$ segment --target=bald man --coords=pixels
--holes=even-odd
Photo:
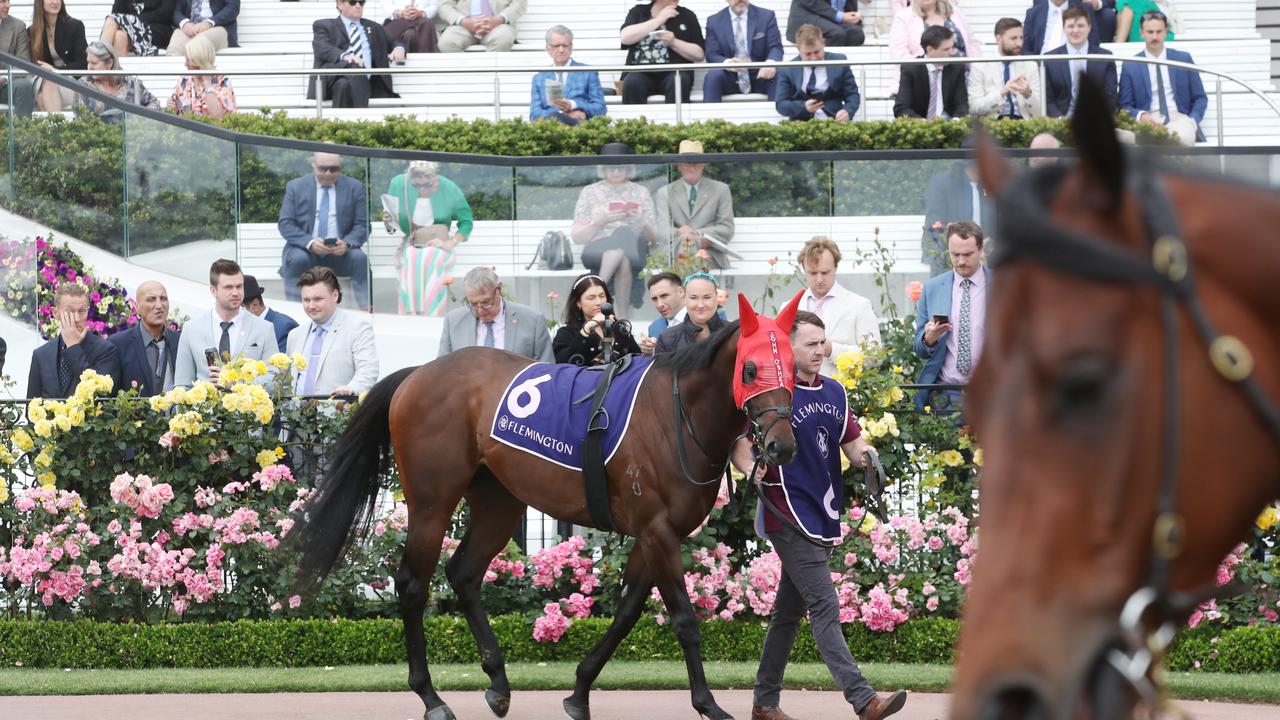
[[[338,275],[351,278],[353,290],[361,310],[371,311],[368,258],[362,248],[369,235],[368,209],[364,184],[341,173],[342,156],[329,153],[314,153],[311,164],[314,172],[288,182],[279,217],[278,228],[286,243],[282,251],[282,263],[279,273],[283,279],[286,298],[300,302],[301,292],[296,283],[303,272],[312,266],[326,266]]]
[[[1061,147],[1061,142],[1051,133],[1046,132],[1035,135],[1029,144],[1029,149],[1034,150],[1054,150]],[[1057,164],[1059,161],[1059,157],[1048,157],[1042,156],[1029,158],[1028,163],[1031,168]]]
[[[157,281],[145,281],[138,286],[134,296],[139,321],[129,330],[114,335],[107,339],[118,349],[123,372],[118,392],[136,389],[139,396],[147,397],[168,391],[174,386],[174,370],[180,333],[169,328],[169,300],[165,286]]]

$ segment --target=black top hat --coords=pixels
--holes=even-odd
[[[262,298],[263,294],[263,290],[260,286],[255,276],[249,275],[244,275],[244,281],[243,302],[248,303],[256,299]]]
[[[599,155],[603,156],[623,156],[633,154],[632,149],[627,144],[618,142],[612,142],[602,145]]]

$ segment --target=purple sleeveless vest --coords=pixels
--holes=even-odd
[[[779,475],[788,508],[800,527],[812,538],[836,542],[840,537],[840,520],[844,507],[839,442],[845,436],[847,415],[847,395],[839,382],[821,375],[822,382],[817,388],[796,384],[793,402],[792,428],[797,444],[797,456],[792,462],[779,468]]]

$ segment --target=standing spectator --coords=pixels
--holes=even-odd
[[[1126,63],[1120,78],[1119,90],[1120,104],[1124,111],[1142,123],[1154,126],[1165,126],[1177,136],[1183,145],[1189,146],[1206,139],[1200,127],[1207,109],[1207,96],[1198,72],[1155,64]],[[1141,29],[1146,48],[1136,56],[1193,64],[1193,57],[1187,52],[1167,48],[1165,44],[1168,27],[1167,17],[1160,11],[1150,11],[1140,17]]]
[[[439,44],[441,52],[460,52],[477,43],[483,44],[487,52],[503,52],[511,50],[516,40],[515,25],[526,11],[526,0],[443,0],[439,12],[439,19],[447,26],[440,35]]]
[[[607,111],[598,72],[568,72],[549,70],[537,73],[532,79],[530,120],[553,118],[567,125],[575,125],[592,117],[604,115]],[[546,32],[546,50],[556,68],[571,66],[581,67],[586,65],[572,60],[573,35],[569,28],[562,25],[555,25]]]
[[[967,384],[981,353],[985,331],[986,292],[990,284],[990,271],[982,265],[984,238],[981,228],[972,222],[963,221],[950,224],[946,230],[948,251],[954,269],[935,276],[926,283],[918,307],[914,351],[925,363],[917,382],[921,384]],[[915,404],[921,410],[927,405],[936,410],[963,411],[963,396],[960,390],[921,390],[916,393]],[[933,318],[947,316],[948,321],[938,322]]]
[[[157,56],[161,48],[167,47],[174,29],[173,16],[177,0],[114,0],[111,13],[104,21],[100,39],[115,49],[118,56],[126,56],[132,53],[139,56]]]
[[[274,329],[278,347],[282,348],[286,347],[288,335],[299,324],[291,317],[268,307],[265,303],[263,290],[255,276],[245,275],[244,280],[244,295],[243,304],[251,313],[271,323]]]
[[[771,10],[751,4],[749,0],[727,0],[729,6],[707,17],[706,42],[706,62],[727,64],[729,68],[708,71],[704,79],[703,102],[720,102],[724,95],[756,93],[764,94],[772,101],[775,97],[776,68],[763,68],[759,70],[734,70],[731,65],[744,62],[780,61],[783,57],[781,38],[775,13]]]
[[[653,201],[647,189],[632,181],[636,171],[634,165],[599,165],[597,171],[600,181],[586,187],[581,192],[577,201],[571,234],[574,243],[585,245],[581,255],[582,264],[605,281],[613,281],[620,298],[629,298],[636,275],[646,264],[650,247],[656,236],[656,215]],[[630,155],[632,150],[623,143],[606,143],[601,150],[602,155]],[[625,304],[617,309],[619,318],[626,318],[628,309]]]
[[[606,318],[600,310],[605,303],[613,304],[613,296],[602,279],[595,274],[583,274],[575,279],[566,302],[563,325],[558,329],[551,344],[556,362],[588,366],[601,364],[603,359],[601,342]],[[638,354],[642,352],[630,331],[630,323],[620,319],[613,327],[614,337],[613,357],[616,359],[628,354]]]
[[[65,281],[56,288],[54,296],[54,309],[60,334],[33,350],[26,397],[64,398],[73,394],[85,369],[92,369],[101,375],[112,377],[115,388],[120,385],[121,370],[119,353],[116,346],[96,334],[89,332],[86,325],[90,301],[87,289],[83,285]]]
[[[265,361],[278,352],[274,329],[270,323],[243,309],[244,276],[240,267],[235,261],[220,258],[212,264],[210,270],[210,293],[214,300],[214,307],[206,313],[200,313],[189,319],[182,329],[179,340],[174,381],[175,386],[190,386],[197,378],[217,383],[221,365],[237,357]]]
[[[490,347],[510,352],[541,362],[554,362],[547,319],[535,309],[506,300],[503,296],[503,286],[496,273],[488,267],[475,267],[468,271],[463,280],[463,288],[466,298],[466,307],[455,308],[446,315],[437,357],[445,355],[459,348],[473,346]]]
[[[920,39],[927,27],[944,26],[952,32],[955,41],[954,56],[979,57],[983,54],[981,42],[971,28],[965,16],[951,0],[911,0],[910,6],[897,12],[893,18],[889,40],[890,58],[898,60],[920,57],[924,52]],[[896,94],[898,83],[896,79],[890,91],[891,95]]]
[[[434,53],[439,51],[437,34],[434,21],[440,6],[440,0],[382,0],[383,28],[387,36],[394,42],[404,46],[409,53]]]
[[[664,330],[683,321],[686,314],[684,306],[684,291],[681,278],[673,272],[665,271],[651,276],[647,282],[651,303],[659,314],[658,318],[651,322],[647,331],[647,336],[641,340],[640,345],[644,354],[648,355],[653,353],[657,339]]]
[[[326,267],[312,267],[303,272],[297,281],[307,321],[290,332],[286,352],[292,355],[296,353],[307,359],[307,367],[295,377],[294,393],[302,396],[321,395],[351,396],[360,394],[372,387],[378,379],[379,367],[373,328],[368,319],[339,308],[341,293],[338,279],[332,270]]]
[[[951,119],[965,117],[969,111],[965,65],[957,63],[942,64],[916,64],[901,66],[900,85],[894,107],[894,117],[911,117],[929,119]],[[924,58],[949,58],[954,56],[955,36],[946,26],[936,25],[926,29],[921,37],[921,44],[924,49]]]
[[[160,102],[136,77],[115,75],[87,75],[79,80],[86,86],[115,97],[126,102],[156,110],[161,110]],[[87,48],[88,69],[92,71],[103,70],[121,70],[120,64],[113,47],[101,41],[93,41]],[[107,123],[119,123],[122,111],[105,102],[84,94],[78,96],[79,102]]]
[[[951,224],[962,221],[969,221],[977,225],[990,227],[997,225],[995,203],[987,194],[979,179],[976,163],[960,161],[932,176],[927,185],[924,198],[925,218],[926,225],[922,242],[922,261],[930,267],[930,276],[940,274],[951,268],[951,262],[947,251],[946,230]]]
[[[705,43],[699,21],[692,11],[679,5],[679,0],[651,0],[650,3],[633,5],[625,18],[620,34],[621,47],[627,50],[626,65],[676,65],[701,62],[705,59]],[[650,95],[661,94],[667,103],[675,103],[675,71],[661,72],[629,72],[623,74],[623,104],[645,104]],[[694,79],[693,71],[680,71],[681,97],[683,102],[689,102]]]
[[[69,15],[63,0],[35,0],[32,24],[29,29],[31,58],[38,65],[48,70],[60,69],[77,70],[87,69],[85,24]],[[37,78],[34,83],[37,109],[47,112],[60,112],[74,104],[77,93],[70,87]]]
[[[1154,0],[1116,0],[1116,29],[1114,35],[1114,42],[1118,43],[1127,42],[1144,42],[1140,19],[1145,15],[1151,12],[1163,12],[1159,3]],[[1167,36],[1166,41],[1171,41],[1175,39],[1175,33],[1170,29]]]
[[[706,163],[680,162],[674,165],[682,177],[657,191],[656,207],[658,228],[673,255],[680,253],[695,254],[702,250],[706,251],[710,267],[721,269],[729,267],[728,255],[712,243],[711,239],[727,244],[731,243],[735,230],[735,224],[731,190],[727,184],[704,176]],[[678,154],[704,154],[704,149],[700,141],[684,140],[679,145]]]
[[[1024,34],[1021,22],[1013,18],[1002,18],[995,24],[995,37],[998,54],[1006,60],[1000,63],[976,63],[969,66],[968,83],[968,95],[971,113],[976,116],[992,116],[1015,119],[1026,119],[1040,116],[1040,97],[1042,92],[1039,69],[1035,62],[1019,60]]]
[[[837,244],[828,237],[819,235],[806,242],[796,258],[804,272],[806,287],[799,306],[822,318],[830,345],[828,354],[822,365],[825,373],[835,374],[834,357],[844,352],[857,349],[862,342],[881,342],[879,324],[869,299],[846,289],[837,282],[836,273],[842,255]]]
[[[183,75],[179,80],[168,102],[168,109],[173,112],[218,118],[237,111],[237,107],[234,92],[229,78],[221,75]],[[185,65],[188,70],[215,70],[216,49],[207,38],[197,37],[184,45]]]
[[[865,34],[857,0],[792,0],[788,19],[786,36],[788,40],[798,45],[797,34],[801,26],[810,24],[818,27],[827,44],[839,47],[861,46],[865,41]]]
[[[815,66],[801,68],[791,67],[783,68],[780,74],[775,106],[779,114],[794,121],[816,119],[833,119],[839,121],[850,121],[855,115],[861,103],[858,87],[849,66]],[[796,32],[796,42],[799,53],[792,61],[844,60],[846,55],[826,52],[824,38],[816,25],[806,25]]]
[[[20,19],[10,16],[11,0],[0,0],[0,52],[4,52],[24,60],[31,61],[31,40],[26,26]],[[28,77],[18,78],[14,77],[12,90],[14,109],[20,117],[30,116],[35,106],[35,94],[32,80]],[[6,86],[8,76],[0,73],[0,93],[7,97],[9,90]]]
[[[394,219],[384,209],[383,220],[388,223],[396,222],[405,237],[397,249],[395,259],[399,283],[399,313],[444,316],[448,301],[447,278],[451,277],[456,260],[455,249],[458,244],[466,241],[473,229],[472,211],[461,189],[451,180],[440,175],[437,163],[428,161],[411,161],[405,174],[398,175],[390,181],[387,194],[397,199],[400,214]]]
[[[237,19],[240,8],[240,0],[176,0],[172,21],[176,29],[169,37],[167,55],[181,55],[186,44],[198,37],[203,37],[214,46],[215,51],[238,46]]]
[[[1088,14],[1091,30],[1089,36],[1089,45],[1101,43],[1113,37],[1115,32],[1115,12],[1116,0],[1034,0],[1032,7],[1028,9],[1024,18],[1024,31],[1025,35],[1022,54],[1027,55],[1046,54],[1065,45],[1067,41],[1064,32],[1063,15],[1069,8],[1078,7]]]
[[[1061,117],[1069,115],[1073,112],[1078,92],[1080,76],[1088,74],[1102,89],[1112,110],[1116,109],[1117,95],[1116,63],[1105,61],[1071,60],[1066,62],[1052,62],[1046,64],[1046,112],[1049,117]],[[1070,7],[1063,14],[1064,33],[1067,40],[1066,44],[1044,54],[1059,55],[1111,54],[1092,39],[1094,35],[1091,29],[1091,17],[1084,8]],[[983,223],[989,228],[991,223]]]
[[[405,46],[398,41],[393,43],[382,26],[363,18],[365,0],[335,0],[340,17],[316,20],[313,24],[313,68],[388,68],[390,61],[401,62],[405,59]],[[317,77],[323,86],[324,94],[335,108],[368,108],[370,98],[399,98],[392,88],[392,79],[388,74],[371,75],[314,76],[308,81],[307,99],[315,99]]]
[[[311,163],[314,172],[291,180],[287,185],[279,216],[278,229],[286,243],[282,251],[282,263],[279,273],[284,280],[286,299],[301,300],[296,281],[306,269],[318,265],[329,267],[341,275],[351,277],[354,293],[361,309],[372,312],[368,259],[363,249],[369,233],[367,198],[363,183],[341,173],[341,156],[328,153],[314,153]]]
[[[704,341],[728,323],[718,313],[719,306],[718,297],[719,284],[713,276],[701,270],[688,276],[684,281],[684,305],[686,312],[685,321],[664,330],[656,342],[653,352],[654,356],[675,351],[686,345]]]
[[[123,392],[135,387],[140,398],[164,393],[173,388],[178,347],[180,340],[180,333],[169,328],[169,301],[166,288],[158,281],[144,281],[135,292],[138,322],[132,327],[107,339],[118,350],[121,366],[121,377],[115,391]]]

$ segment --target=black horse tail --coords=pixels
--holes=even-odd
[[[346,427],[328,456],[331,460],[314,492],[298,515],[289,536],[289,544],[299,557],[294,586],[300,592],[313,591],[351,547],[368,534],[381,485],[380,478],[388,470],[390,443],[389,410],[395,391],[417,367],[408,367],[400,370],[378,382],[354,411]]]

